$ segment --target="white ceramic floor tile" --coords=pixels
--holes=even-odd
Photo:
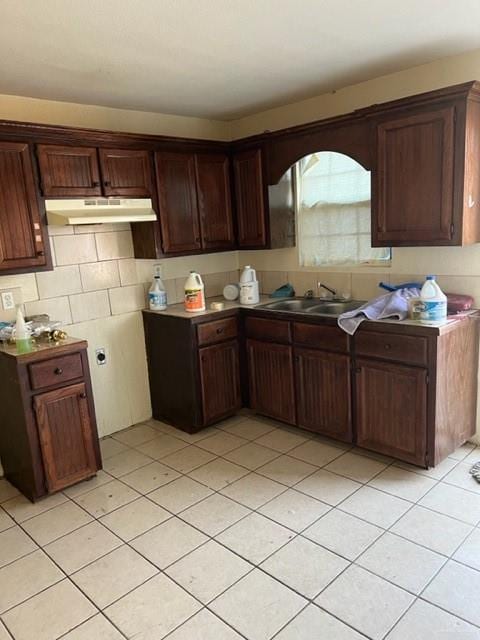
[[[3,503],[2,506],[13,519],[20,523],[25,521],[59,505],[67,501],[67,497],[61,493],[57,493],[40,500],[34,503],[30,502],[24,495],[19,495]]]
[[[155,459],[159,460],[189,445],[182,440],[172,436],[164,434],[158,434],[155,439],[137,447],[140,452]]]
[[[147,499],[142,497],[104,516],[100,521],[118,536],[124,540],[129,541],[160,524],[171,517],[171,514],[161,507]]]
[[[76,498],[75,501],[93,516],[98,518],[138,498],[141,495],[121,482],[114,480]]]
[[[319,467],[323,466],[344,454],[344,450],[342,448],[314,440],[309,440],[290,451],[289,455],[296,458]]]
[[[66,534],[85,525],[92,521],[92,517],[72,501],[68,501],[23,523],[24,530],[40,545],[45,545]]]
[[[204,439],[218,433],[219,431],[216,427],[210,426],[212,427],[203,428],[199,431],[195,433],[189,433],[182,430],[171,425],[168,425],[164,423],[155,423],[162,425],[159,427],[155,427],[164,434],[169,435],[181,440],[187,444],[195,444]]]
[[[65,573],[70,574],[78,570],[118,547],[122,545],[122,541],[96,520],[85,526],[65,536],[46,546],[45,550],[50,557],[60,566]]]
[[[417,502],[421,498],[431,489],[435,486],[436,480],[414,473],[405,470],[394,466],[390,466],[370,481],[368,485],[406,500],[413,502]]]
[[[422,598],[480,627],[480,607],[478,606],[480,589],[480,572],[453,561],[449,561],[432,581],[422,594]]]
[[[388,635],[386,640],[425,640],[429,638],[433,640],[480,640],[480,630],[452,615],[428,603],[418,599],[406,613]]]
[[[303,530],[331,509],[330,506],[311,497],[296,491],[293,489],[289,489],[259,509],[260,513],[293,530],[299,532]]]
[[[254,564],[258,564],[294,537],[294,533],[278,524],[256,513],[253,513],[217,536],[217,540],[243,557]]]
[[[252,509],[257,509],[286,490],[285,486],[271,480],[256,473],[250,473],[239,480],[231,484],[221,491],[222,494]]]
[[[206,604],[228,588],[252,569],[251,565],[215,541],[209,541],[169,567],[166,572],[173,580],[181,585],[190,593],[202,602]]]
[[[287,455],[283,455],[278,458],[261,467],[257,472],[271,479],[291,487],[316,471],[317,467],[297,459],[291,457]]]
[[[63,490],[63,494],[64,493],[71,498],[79,496],[105,484],[112,481],[114,478],[102,470],[99,470],[95,476],[84,481],[78,483],[74,485]]]
[[[213,611],[250,640],[269,640],[306,605],[306,601],[289,589],[260,571],[254,570],[238,582],[213,602],[210,607]]]
[[[118,440],[111,437],[107,437],[100,440],[100,446],[102,457],[104,461],[111,457],[128,450],[130,448]]]
[[[46,555],[40,549],[0,569],[0,585],[8,585],[8,588],[0,588],[0,613],[5,611],[24,601],[62,579],[64,575]]]
[[[129,449],[126,451],[111,457],[104,461],[104,468],[107,473],[114,477],[118,478],[138,469],[152,462],[151,458],[141,453],[135,449]]]
[[[273,450],[253,442],[248,442],[248,443],[223,455],[229,461],[252,470],[257,469],[268,462],[279,456],[279,453]]]
[[[121,480],[137,491],[142,494],[146,494],[180,477],[179,473],[162,463],[155,461],[132,472],[126,475],[122,476]]]
[[[93,616],[97,611],[82,593],[67,579],[60,582],[13,609],[4,615],[4,620],[7,626],[12,632],[16,640],[52,640],[60,637],[87,619]]]
[[[195,614],[192,618],[183,624],[168,636],[168,640],[242,640],[241,636],[207,609],[202,609],[199,613]]]
[[[0,567],[10,563],[36,550],[38,547],[18,526],[14,526],[0,533]]]
[[[248,469],[219,458],[203,466],[192,471],[188,475],[192,478],[214,490],[219,490],[234,482],[248,473]]]
[[[471,526],[449,517],[418,506],[416,506],[407,513],[392,527],[391,531],[408,539],[444,555],[450,556],[457,548],[472,530]]]
[[[0,622],[0,640],[12,640],[12,638],[10,634],[7,631],[5,627],[1,621]]]
[[[303,437],[302,435],[278,428],[277,428],[256,439],[256,443],[279,452],[281,453],[285,453],[306,442],[307,438]]]
[[[346,452],[341,456],[337,458],[327,465],[325,469],[359,482],[366,483],[379,473],[386,468],[387,464],[362,456],[360,456],[350,452]]]
[[[175,517],[174,517],[142,535],[131,542],[131,546],[137,550],[142,555],[161,569],[163,569],[187,554],[208,540],[207,536]]]
[[[222,495],[215,494],[181,513],[181,518],[185,520],[210,536],[214,536],[250,513],[250,509],[233,501]]]
[[[158,436],[158,432],[150,426],[142,424],[113,434],[112,438],[130,447],[136,447],[154,439],[154,438]]]
[[[309,476],[295,486],[295,489],[311,496],[333,506],[337,505],[361,487],[359,483],[322,469]]]
[[[274,639],[277,640],[365,640],[365,636],[361,635],[326,612],[311,603],[281,631]]]
[[[417,594],[421,592],[446,561],[445,557],[393,534],[385,533],[368,549],[356,560],[357,564],[384,578],[408,591]]]
[[[458,464],[457,460],[448,457],[440,463],[434,467],[426,469],[398,461],[394,461],[394,466],[435,479],[441,479]]]
[[[374,640],[381,640],[412,603],[414,596],[357,566],[352,565],[344,572],[328,587],[318,597],[316,601],[320,606]]]
[[[124,636],[101,614],[98,614],[64,636],[62,636],[62,640],[124,640]]]
[[[248,418],[237,422],[228,424],[226,426],[220,425],[218,426],[223,430],[235,435],[250,440],[255,440],[276,429],[274,425],[265,423],[251,418]]]
[[[404,500],[377,490],[368,486],[364,486],[341,504],[340,509],[378,526],[385,528],[389,527],[404,514],[413,505],[409,502]]]
[[[0,478],[0,504],[14,497],[19,495],[19,491],[9,482],[4,478]]]
[[[208,438],[203,439],[198,442],[197,446],[216,455],[222,455],[239,447],[246,443],[246,440],[237,436],[225,432],[219,431],[218,433]]]
[[[450,457],[457,460],[462,460],[467,456],[475,449],[475,445],[472,443],[467,442],[451,454],[448,456]]]
[[[112,605],[106,610],[106,614],[127,637],[137,640],[156,640],[156,638],[162,638],[197,612],[201,606],[197,601],[164,575],[158,575],[136,589]]]
[[[283,583],[309,599],[313,599],[322,590],[348,566],[349,562],[335,554],[304,538],[297,537],[281,548],[261,564],[261,568]]]
[[[197,503],[212,494],[212,490],[188,477],[181,477],[176,480],[156,490],[149,494],[148,498],[173,513],[178,513]]]
[[[177,471],[182,473],[186,473],[215,459],[216,455],[193,445],[184,448],[167,456],[162,458],[162,462]]]
[[[435,487],[421,500],[419,504],[449,516],[453,517],[470,524],[475,525],[480,522],[480,496],[465,490],[442,482]]]
[[[103,609],[158,573],[158,569],[127,545],[123,545],[72,575],[71,578],[79,588],[84,593],[101,609]]]
[[[15,522],[4,510],[0,508],[0,532],[2,532],[14,526]]]
[[[467,490],[471,491],[480,495],[480,483],[478,483],[470,473],[471,466],[473,465],[461,462],[443,478],[443,482],[448,483]]]
[[[333,509],[326,514],[310,527],[304,531],[302,535],[312,540],[338,554],[350,560],[354,560],[371,544],[383,533],[383,529],[341,511],[337,509]]]
[[[480,571],[480,529],[475,529],[456,552],[453,557],[456,560]]]

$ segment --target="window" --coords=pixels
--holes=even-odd
[[[348,155],[332,152],[320,152],[305,157],[297,163],[298,179],[298,193],[297,200],[299,257],[301,266],[347,265],[362,264],[384,264],[391,260],[391,248],[371,248],[370,173]]]

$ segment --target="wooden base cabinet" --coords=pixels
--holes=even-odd
[[[0,458],[7,479],[32,501],[94,476],[101,467],[101,461],[85,341],[70,340],[61,346],[44,347],[29,354],[17,355],[14,348],[7,347],[0,351],[0,454]]]
[[[200,382],[202,398],[203,417],[205,424],[212,423],[241,409],[241,400],[238,343],[236,339],[199,349]]]

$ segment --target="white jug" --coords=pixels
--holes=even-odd
[[[205,303],[204,284],[200,275],[194,271],[191,271],[190,274],[185,283],[185,311],[192,312],[205,311]]]
[[[249,305],[258,304],[260,299],[259,294],[259,284],[256,275],[255,269],[248,265],[244,268],[240,278],[240,304]]]

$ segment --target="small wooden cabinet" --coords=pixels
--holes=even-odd
[[[69,339],[66,343],[58,346],[43,346],[27,354],[17,355],[14,347],[3,347],[0,351],[0,448],[0,457],[6,478],[32,501],[94,476],[101,467],[101,461],[86,349],[88,345],[84,341]]]
[[[241,400],[239,366],[238,340],[234,339],[199,349],[200,382],[201,388],[203,419],[205,424],[210,424],[236,412],[241,408]]]
[[[260,149],[257,148],[236,153],[233,158],[233,163],[238,239],[238,247],[243,248],[265,248],[267,244],[267,237],[265,203],[265,184],[263,175],[262,154]]]
[[[50,266],[50,254],[44,218],[40,210],[40,205],[36,185],[36,177],[32,160],[32,151],[30,145],[22,142],[12,142],[0,141],[0,273],[28,271],[34,271]]]
[[[107,149],[99,148],[99,158],[101,170],[103,192],[105,196],[119,196],[127,198],[150,198],[153,194],[152,165],[151,154],[146,150]]]

